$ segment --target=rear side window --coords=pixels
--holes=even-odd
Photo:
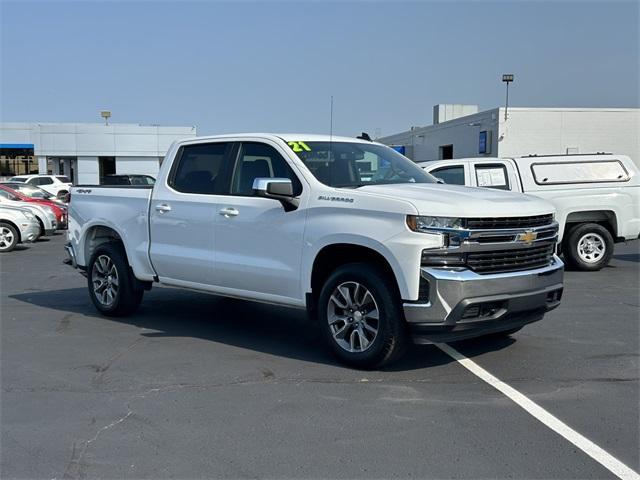
[[[477,186],[480,187],[490,188],[506,190],[510,190],[507,171],[505,165],[501,164],[483,164],[481,165],[476,165],[475,170]]]
[[[534,163],[530,166],[536,183],[542,185],[585,183],[624,182],[629,181],[629,174],[620,161],[616,160],[609,161],[583,162]]]
[[[51,178],[47,177],[35,177],[30,180],[27,183],[34,185],[48,185],[53,184],[53,180]]]
[[[447,184],[460,185],[465,185],[465,181],[464,166],[460,165],[456,165],[454,166],[450,166],[438,168],[430,172],[434,176],[442,180]]]
[[[71,183],[71,180],[66,176],[56,176],[56,177],[60,182],[65,183]]]
[[[261,143],[243,143],[233,176],[231,194],[244,196],[253,194],[253,183],[256,178],[287,178],[292,181],[294,197],[300,195],[302,191],[302,187],[301,183],[291,168],[283,157],[272,146]]]
[[[179,149],[170,179],[169,185],[177,191],[184,193],[205,194],[223,194],[225,189],[223,175],[223,165],[232,148],[233,143],[206,143],[208,144],[185,145]]]

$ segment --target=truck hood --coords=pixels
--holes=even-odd
[[[441,184],[408,184],[371,185],[358,188],[360,192],[386,196],[408,201],[414,205],[420,215],[469,218],[488,217],[504,217],[540,215],[555,212],[555,208],[549,203],[537,197],[493,189]]]

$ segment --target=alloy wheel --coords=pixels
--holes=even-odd
[[[92,270],[92,281],[94,294],[99,303],[106,307],[112,306],[117,297],[119,286],[119,279],[117,270],[115,264],[109,256],[105,255],[101,255],[97,257]]]
[[[4,250],[10,248],[14,241],[14,235],[12,231],[8,228],[3,226],[4,227],[0,227],[0,250]]]
[[[379,316],[379,310],[375,299],[369,290],[358,282],[351,281],[342,283],[336,287],[329,300],[327,312],[327,321],[334,340],[341,348],[350,353],[360,353],[369,349],[373,344],[377,336],[380,325]]]

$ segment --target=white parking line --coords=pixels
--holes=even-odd
[[[591,441],[564,423],[540,406],[512,387],[508,385],[447,344],[437,344],[438,347],[472,373],[505,395],[538,420],[573,444],[618,477],[622,479],[640,480],[640,474],[636,472]]]

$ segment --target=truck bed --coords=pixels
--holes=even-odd
[[[154,273],[148,258],[149,234],[149,207],[152,191],[152,186],[111,185],[107,186],[93,185],[79,185],[71,188],[71,200],[69,204],[69,239],[75,243],[79,239],[92,239],[91,235],[85,233],[97,225],[105,226],[114,230],[120,237],[130,255],[130,263],[135,272],[142,278],[153,278]],[[89,259],[84,257],[85,244],[76,247],[78,265],[87,265]]]

